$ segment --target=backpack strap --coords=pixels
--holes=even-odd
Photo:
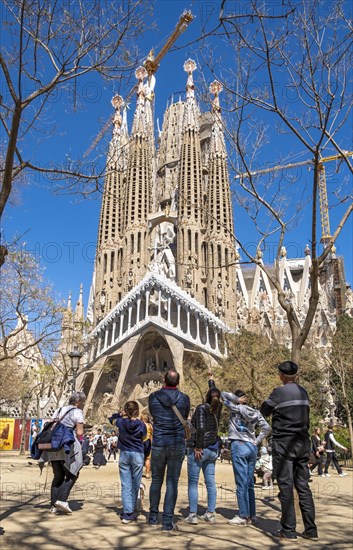
[[[187,422],[186,421],[183,417],[179,410],[176,406],[177,405],[171,405],[171,407],[174,412],[180,421],[184,428],[187,426]]]
[[[57,422],[61,422],[66,415],[70,412],[76,408],[77,407],[72,407],[72,408],[66,411],[62,416],[57,418]],[[62,408],[60,408],[60,410],[58,412],[59,414]]]
[[[187,426],[187,422],[183,417],[179,410],[176,406],[177,401],[178,402],[181,397],[181,395],[180,394],[174,404],[171,402],[170,401],[170,405],[164,405],[158,397],[159,396],[155,395],[156,398],[159,402],[161,404],[168,407],[172,408],[172,409],[180,421],[184,428]]]

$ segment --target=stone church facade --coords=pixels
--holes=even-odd
[[[111,410],[133,397],[145,408],[149,393],[160,386],[161,373],[173,366],[182,374],[183,364],[194,356],[202,357],[206,365],[218,360],[227,354],[225,334],[244,328],[256,331],[287,344],[290,335],[285,316],[259,256],[257,267],[243,269],[236,246],[226,147],[219,103],[220,84],[214,81],[209,88],[213,98],[211,112],[201,113],[195,95],[193,76],[196,65],[190,58],[183,66],[187,76],[185,97],[171,101],[164,115],[163,127],[155,141],[153,113],[153,76],[150,81],[143,66],[137,70],[137,103],[131,130],[129,134],[122,98],[116,95],[111,102],[115,110],[113,134],[108,153],[106,177],[99,224],[95,266],[87,316],[92,326],[87,336],[83,371],[78,380],[79,386],[87,395],[86,416],[96,419],[105,418]],[[321,280],[322,292],[312,334],[316,347],[326,347],[336,322],[337,304],[344,311],[352,310],[352,297],[350,289],[345,288],[342,261],[333,255]],[[306,246],[304,258],[289,259],[284,247],[280,264],[283,287],[295,304],[299,317],[305,314],[309,296],[310,250]]]

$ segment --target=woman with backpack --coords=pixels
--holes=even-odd
[[[63,447],[57,451],[43,451],[41,454],[40,463],[47,462],[51,463],[54,475],[51,487],[51,507],[50,512],[55,515],[60,511],[70,515],[72,512],[68,502],[69,495],[78,478],[80,469],[83,465],[83,458],[81,444],[80,442],[83,437],[84,431],[84,419],[82,410],[86,399],[85,394],[80,391],[74,393],[70,396],[68,405],[64,406],[54,412],[53,419],[59,418],[61,423],[68,431],[74,440],[70,447],[70,452],[66,453]]]
[[[207,510],[201,517],[204,521],[211,523],[215,522],[216,495],[217,495],[215,479],[215,464],[220,451],[219,446],[218,429],[222,406],[220,402],[220,392],[216,387],[211,373],[209,373],[209,389],[206,395],[205,402],[197,406],[191,420],[192,424],[196,430],[194,434],[187,442],[187,461],[188,483],[189,515],[185,521],[191,524],[198,524],[197,510],[198,502],[198,483],[201,469],[203,473],[207,490],[208,505]]]
[[[137,401],[128,401],[124,406],[123,413],[115,413],[108,420],[119,429],[118,448],[120,452],[119,459],[119,470],[121,485],[121,491],[123,508],[123,512],[120,516],[123,524],[129,524],[137,519],[135,513],[138,493],[142,477],[144,462],[144,445],[143,441],[147,433],[146,424],[139,419],[139,407]]]

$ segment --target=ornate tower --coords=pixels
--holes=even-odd
[[[149,261],[148,218],[152,204],[152,186],[153,168],[155,152],[154,147],[151,102],[147,97],[147,91],[143,81],[148,76],[145,68],[141,67],[136,70],[135,76],[138,80],[137,103],[130,140],[130,151],[127,170],[126,195],[124,215],[123,283],[123,288],[125,293],[136,285],[146,273]]]
[[[235,251],[234,227],[227,162],[227,155],[224,137],[219,100],[219,94],[222,90],[222,85],[215,80],[210,87],[210,91],[214,96],[212,107],[212,131],[210,145],[208,167],[207,212],[208,216],[204,255],[208,266],[207,289],[208,297],[207,306],[233,327],[236,319],[236,302],[234,298],[234,290],[236,286]]]
[[[126,177],[129,146],[129,138],[125,110],[122,118],[120,110],[123,105],[123,100],[121,96],[117,95],[112,98],[112,104],[115,109],[113,134],[108,153],[106,169],[106,175],[99,224],[95,271],[93,278],[93,313],[91,320],[95,325],[103,318],[122,297],[124,288],[122,275],[123,267],[124,241],[123,210],[125,198]]]
[[[188,74],[186,89],[186,100],[184,110],[182,126],[178,194],[178,242],[177,265],[177,283],[203,304],[205,301],[204,282],[202,270],[202,262],[201,247],[205,231],[205,217],[203,205],[203,184],[199,122],[200,114],[195,98],[194,85],[192,73],[196,68],[196,63],[190,59],[184,63],[184,69]]]

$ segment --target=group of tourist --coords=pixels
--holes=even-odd
[[[264,474],[264,486],[271,487],[272,464],[279,491],[281,507],[281,527],[276,535],[282,539],[297,539],[294,500],[294,487],[298,493],[300,509],[304,525],[303,537],[313,540],[318,538],[313,497],[309,485],[310,472],[308,466],[311,444],[309,433],[309,400],[306,390],[296,382],[298,367],[293,361],[286,361],[277,366],[282,385],[276,388],[258,410],[247,405],[247,397],[240,389],[232,393],[218,390],[211,373],[208,382],[209,388],[204,403],[197,406],[191,419],[192,435],[185,441],[185,435],[190,409],[190,398],[178,389],[180,375],[172,369],[165,373],[163,387],[149,395],[148,405],[152,423],[148,415],[141,418],[138,403],[129,400],[120,412],[113,414],[109,420],[118,431],[119,437],[115,439],[119,454],[119,465],[123,511],[120,516],[123,524],[128,524],[137,520],[137,502],[144,464],[147,476],[152,475],[149,496],[149,525],[158,525],[162,485],[166,477],[166,488],[162,516],[162,531],[169,533],[178,529],[174,521],[174,511],[178,494],[178,483],[184,458],[187,454],[189,513],[185,521],[190,524],[197,524],[199,520],[211,523],[215,522],[216,501],[215,464],[220,451],[219,424],[223,403],[229,410],[229,426],[228,437],[231,443],[231,456],[236,486],[238,513],[227,522],[231,525],[249,525],[257,522],[254,486],[254,474],[259,448],[271,429],[265,417],[272,416],[272,462],[270,467],[266,447],[262,446],[260,460]],[[43,453],[41,460],[51,461],[54,474],[51,493],[51,513],[71,513],[68,496],[78,476],[81,458],[79,441],[83,438],[83,408],[86,396],[81,392],[76,392],[70,397],[69,404],[56,412],[64,425],[75,433],[75,441],[69,454],[62,450],[55,454]],[[337,443],[330,428],[325,438],[326,455],[325,476],[331,460],[342,474],[333,450]],[[198,486],[201,469],[207,489],[207,511],[198,517]],[[320,475],[324,445],[317,430],[312,440]]]

